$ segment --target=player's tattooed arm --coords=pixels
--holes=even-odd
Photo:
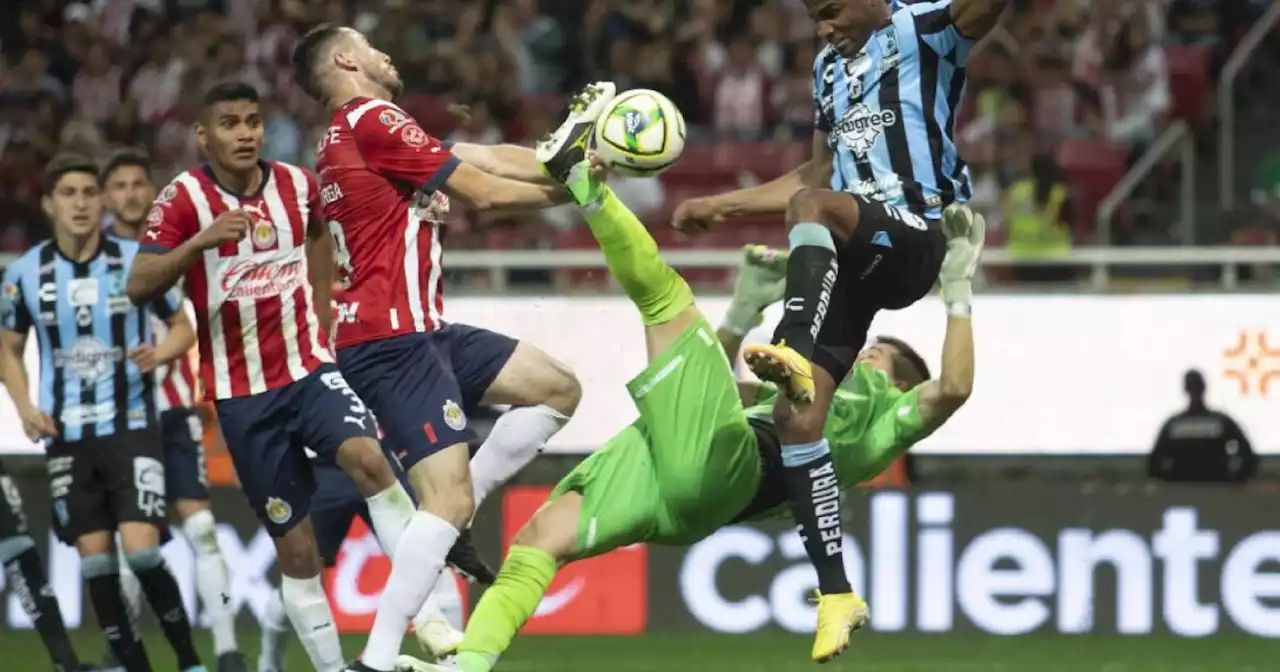
[[[927,427],[934,429],[946,422],[968,399],[972,391],[974,380],[974,342],[970,316],[953,315],[948,317],[943,347],[941,370],[939,378],[920,384],[917,399],[917,408],[921,418]]]
[[[522,146],[506,144],[489,146],[469,143],[454,143],[450,149],[455,156],[489,174],[518,181],[542,185],[556,185],[555,181],[542,170],[533,150]]]
[[[964,37],[976,41],[982,39],[995,27],[1006,7],[1010,4],[1008,0],[952,0],[950,11],[951,18],[957,31]]]
[[[441,188],[448,196],[477,211],[524,211],[537,210],[569,202],[571,197],[566,189],[559,185],[541,185],[495,176],[464,162],[456,167]]]

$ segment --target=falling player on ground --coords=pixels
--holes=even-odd
[[[790,254],[784,315],[771,343],[747,348],[744,359],[756,375],[779,384],[786,396],[775,408],[795,517],[819,578],[818,626],[812,654],[815,661],[826,661],[845,650],[860,602],[844,573],[840,512],[818,515],[815,483],[830,471],[832,458],[822,430],[838,382],[845,378],[866,340],[872,318],[878,310],[906,308],[930,291],[943,258],[944,242],[939,229],[946,207],[967,202],[972,182],[954,142],[954,121],[964,88],[966,60],[975,43],[992,29],[1008,0],[942,0],[909,4],[879,0],[804,0],[820,36],[829,43],[815,58],[813,74],[815,125],[812,160],[784,176],[761,186],[686,202],[674,213],[673,224],[686,232],[704,231],[736,215],[786,214]]]
[[[451,199],[475,210],[531,210],[569,201],[563,187],[543,175],[531,149],[509,146],[445,145],[427,134],[406,112],[390,102],[403,87],[395,67],[356,30],[327,24],[311,31],[298,44],[293,61],[298,85],[332,111],[332,119],[318,150],[317,169],[321,176],[325,218],[337,253],[337,276],[345,291],[337,328],[338,364],[355,391],[369,403],[416,492],[420,508],[398,546],[389,547],[394,562],[363,657],[351,669],[384,672],[392,670],[407,626],[428,598],[450,548],[474,515],[476,502],[468,445],[475,437],[463,409],[471,403],[515,405],[498,422],[478,456],[492,455],[491,467],[512,473],[522,462],[507,455],[532,455],[566,422],[581,396],[577,381],[569,369],[533,346],[490,331],[442,322],[440,223]],[[566,124],[582,138],[612,95],[613,87],[606,84],[577,97]]]
[[[640,310],[645,331],[648,367],[627,385],[640,414],[637,421],[612,438],[560,482],[547,501],[514,539],[498,576],[472,613],[456,660],[463,672],[488,672],[537,607],[559,566],[635,543],[690,545],[729,523],[754,518],[786,505],[787,491],[778,436],[770,411],[777,395],[769,388],[737,385],[722,344],[695,305],[689,286],[662,258],[645,227],[581,161],[567,166],[561,142],[539,147],[551,173],[564,180],[582,209],[612,274]],[[941,378],[931,382],[921,361],[903,344],[884,341],[865,351],[838,395],[825,429],[837,458],[823,488],[847,487],[871,479],[916,442],[929,435],[965,402],[973,383],[973,349],[969,316],[949,303]],[[768,301],[779,270],[770,266],[769,254],[758,248],[749,252],[722,337],[734,350]],[[966,295],[982,243],[982,219],[950,217],[946,226],[949,250],[939,278],[952,295]],[[404,669],[427,670],[445,669],[405,660]],[[856,623],[865,622],[866,604],[859,602]]]
[[[237,649],[235,615],[230,606],[230,588],[228,571],[218,545],[216,522],[211,508],[204,450],[201,442],[203,429],[200,417],[195,408],[195,374],[191,358],[184,356],[157,368],[158,395],[166,480],[166,495],[194,552],[196,589],[210,621],[219,672],[242,672],[246,669],[244,659]],[[114,154],[103,168],[101,179],[106,210],[115,217],[107,233],[125,240],[136,241],[142,236],[146,217],[157,194],[149,157],[138,150],[123,150]],[[121,579],[126,599],[135,620],[140,611],[140,587],[136,578],[122,566]],[[163,337],[164,326],[156,321],[157,336]]]
[[[321,582],[321,567],[309,514],[314,484],[304,446],[335,461],[352,477],[368,504],[376,534],[382,543],[394,545],[414,514],[412,502],[395,477],[378,443],[373,417],[334,364],[327,336],[329,278],[313,278],[313,270],[327,270],[333,253],[320,216],[320,189],[312,173],[288,164],[261,160],[263,125],[256,89],[240,82],[217,85],[206,94],[195,133],[209,163],[180,174],[162,192],[148,215],[142,250],[128,279],[128,295],[136,301],[163,291],[182,280],[196,311],[202,387],[215,398],[218,420],[247,500],[274,540],[286,612],[316,671],[335,672],[344,666],[339,638]],[[326,307],[321,315],[313,307],[317,302]]]
[[[87,158],[67,154],[54,157],[45,170],[44,210],[52,222],[53,239],[37,244],[5,269],[0,308],[4,329],[0,336],[1,376],[31,441],[44,441],[57,538],[77,549],[92,606],[116,657],[128,672],[150,671],[151,665],[121,595],[116,537],[178,659],[179,670],[204,672],[191,638],[191,629],[178,587],[166,565],[159,546],[168,535],[164,469],[155,392],[154,367],[186,354],[193,342],[192,328],[176,294],[157,293],[144,302],[130,302],[123,285],[139,249],[138,243],[105,236],[100,225],[102,206],[97,165]],[[35,333],[40,357],[38,404],[32,404],[24,354],[30,333]],[[168,335],[152,346],[151,314],[167,322]]]

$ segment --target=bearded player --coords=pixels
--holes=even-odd
[[[211,509],[204,451],[201,441],[203,430],[201,418],[195,407],[195,375],[191,357],[182,357],[158,368],[160,421],[165,461],[166,495],[178,517],[184,535],[194,550],[196,589],[210,619],[214,650],[220,672],[240,672],[246,669],[243,657],[237,650],[234,612],[230,607],[230,591],[228,571],[218,545],[216,522]],[[125,149],[111,155],[101,174],[104,206],[115,218],[107,233],[128,240],[139,240],[144,230],[146,217],[157,194],[150,159],[142,151]],[[121,565],[121,582],[125,596],[135,620],[140,612],[141,588],[137,579]],[[165,333],[157,320],[157,338]]]
[[[550,173],[563,179],[582,209],[611,273],[642,313],[649,366],[627,385],[641,416],[566,476],[526,526],[514,538],[498,577],[471,615],[456,661],[463,672],[489,672],[536,608],[560,565],[636,543],[690,545],[729,523],[754,518],[788,503],[780,443],[771,408],[777,396],[771,388],[736,384],[724,347],[696,306],[688,284],[662,259],[646,228],[593,173],[585,161],[573,162],[563,137],[538,147]],[[863,353],[835,401],[824,431],[835,447],[835,468],[823,481],[822,501],[838,503],[838,489],[871,479],[916,442],[928,436],[966,401],[973,383],[973,352],[970,319],[949,300],[941,379],[929,382],[922,362],[903,344],[884,340]],[[732,352],[769,302],[778,299],[779,264],[760,248],[751,249],[721,336]],[[944,226],[948,251],[939,276],[947,296],[968,296],[984,233],[981,217],[949,216]],[[865,623],[867,606],[859,599],[854,625]],[[405,668],[421,670],[444,669],[405,659]]]
[[[445,562],[445,554],[474,515],[476,498],[470,471],[469,443],[476,438],[463,409],[474,403],[517,405],[499,421],[479,454],[534,453],[569,419],[581,394],[572,372],[538,349],[490,331],[442,321],[440,225],[451,200],[480,211],[541,209],[570,200],[562,186],[543,175],[531,149],[508,146],[447,145],[426,134],[409,115],[390,101],[403,90],[396,68],[358,32],[344,26],[324,25],[305,35],[293,54],[298,85],[333,111],[332,121],[318,148],[317,166],[322,182],[324,214],[337,254],[337,277],[346,292],[337,327],[338,363],[355,391],[368,402],[415,490],[420,508],[392,555],[393,564],[364,654],[352,670],[386,672],[393,668],[406,627],[427,598]],[[566,124],[581,140],[612,95],[612,84],[593,89],[577,100]]]
[[[859,603],[844,572],[840,513],[818,514],[817,482],[831,472],[833,457],[822,432],[838,381],[844,380],[865,342],[873,316],[880,310],[897,310],[913,304],[931,290],[945,251],[941,225],[947,207],[968,201],[972,181],[954,141],[954,122],[965,85],[965,64],[974,46],[996,23],[1008,0],[942,0],[909,4],[879,0],[805,0],[805,5],[827,45],[815,58],[813,73],[815,123],[812,160],[766,185],[684,202],[674,213],[673,225],[688,232],[704,231],[738,215],[785,214],[790,251],[784,314],[771,343],[746,348],[745,360],[758,377],[777,383],[784,394],[775,411],[796,522],[803,531],[806,551],[818,574],[821,593],[813,659],[825,661],[841,652]]]
[[[335,366],[327,336],[329,278],[315,278],[312,270],[327,271],[332,252],[320,215],[320,188],[312,174],[292,165],[261,160],[263,122],[255,88],[239,82],[217,85],[206,94],[195,132],[209,163],[180,174],[163,190],[148,215],[141,253],[128,278],[127,293],[135,301],[167,289],[182,279],[196,312],[202,386],[215,400],[220,427],[247,499],[275,542],[285,610],[316,671],[335,672],[344,666],[339,638],[321,582],[321,566],[309,514],[314,485],[305,446],[339,464],[352,478],[367,502],[375,531],[382,543],[393,548],[414,514],[412,502],[382,453],[372,416]],[[327,309],[317,315],[316,302]]]

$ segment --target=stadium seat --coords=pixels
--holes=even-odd
[[[1170,88],[1173,100],[1171,113],[1174,118],[1185,120],[1198,127],[1206,126],[1210,120],[1208,101],[1211,86],[1209,74],[1209,55],[1204,47],[1171,45],[1165,48],[1170,80]]]
[[[1095,140],[1069,140],[1062,143],[1057,154],[1058,163],[1065,174],[1073,196],[1076,214],[1075,228],[1078,240],[1084,240],[1093,230],[1098,205],[1123,177],[1126,171],[1126,155],[1123,150],[1105,141]]]

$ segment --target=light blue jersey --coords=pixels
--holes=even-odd
[[[971,195],[971,175],[955,149],[954,126],[966,82],[965,64],[975,42],[959,33],[950,17],[951,0],[910,4],[892,2],[892,23],[873,33],[857,57],[845,58],[829,45],[816,56],[814,67],[815,130],[828,134],[828,145],[834,152],[831,188],[878,200],[931,219],[938,219],[946,204],[967,202]]]
[[[0,319],[6,329],[21,332],[34,331],[40,352],[39,407],[53,418],[60,441],[73,442],[151,426],[157,419],[157,392],[154,372],[143,374],[127,356],[129,349],[152,342],[150,311],[166,320],[182,307],[175,291],[143,307],[133,305],[125,294],[125,281],[139,247],[136,242],[103,234],[97,254],[86,262],[75,262],[62,255],[51,240],[32,247],[5,270],[0,291]]]

